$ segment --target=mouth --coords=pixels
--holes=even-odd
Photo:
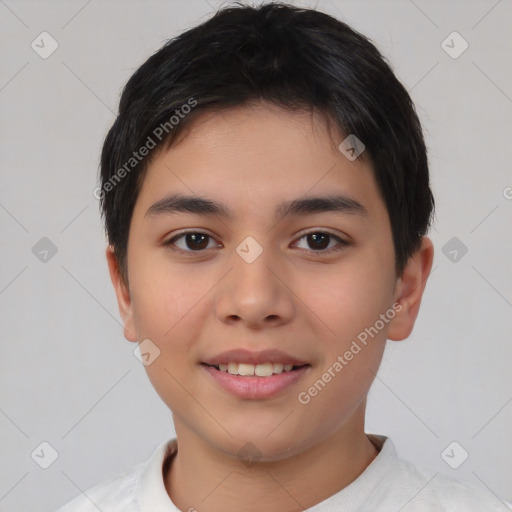
[[[236,376],[251,377],[251,376],[262,377],[262,378],[289,372],[293,372],[311,366],[308,364],[276,363],[272,363],[270,362],[257,364],[245,363],[230,362],[226,364],[216,364],[200,363],[203,365],[224,373]]]
[[[274,398],[292,390],[300,380],[310,373],[312,365],[278,349],[269,349],[261,351],[252,351],[245,349],[233,349],[204,359],[200,364],[210,382],[232,396],[246,400],[261,400]]]
[[[211,383],[230,395],[245,400],[266,400],[279,397],[293,389],[311,370],[311,364],[270,362],[262,363],[242,363],[233,361],[222,363],[201,363],[200,366]]]

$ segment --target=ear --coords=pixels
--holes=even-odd
[[[137,341],[136,331],[133,316],[132,304],[129,289],[121,274],[113,246],[109,245],[106,250],[106,256],[111,280],[116,294],[119,310],[124,326],[124,335],[127,340],[133,342]]]
[[[395,302],[401,306],[401,309],[395,308],[397,312],[389,326],[387,337],[391,340],[397,341],[405,339],[411,334],[418,314],[421,301],[428,277],[430,273],[433,261],[434,250],[432,241],[426,237],[422,237],[422,242],[420,247],[410,258],[401,277],[397,282],[395,290]]]

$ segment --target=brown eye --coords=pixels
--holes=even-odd
[[[308,245],[314,249],[325,249],[328,247],[330,239],[330,235],[323,233],[315,233],[311,234],[308,234],[306,237]]]
[[[348,242],[333,234],[327,232],[315,231],[304,235],[298,240],[305,240],[307,247],[302,247],[302,248],[316,252],[320,252],[329,253],[333,251],[339,250],[348,245]],[[338,244],[330,245],[334,241],[338,241]]]
[[[213,238],[209,235],[205,233],[197,232],[186,232],[178,235],[165,242],[165,245],[172,246],[176,246],[180,250],[187,252],[200,252],[204,250],[209,248],[208,245]],[[180,244],[176,243],[180,240]]]

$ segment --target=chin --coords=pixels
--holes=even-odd
[[[212,439],[209,435],[211,445],[218,450],[228,455],[239,459],[243,462],[251,461],[270,462],[284,460],[301,452],[314,444],[314,435],[307,436],[303,429],[291,429],[279,424],[281,419],[271,427],[254,422],[249,426],[247,421],[242,425],[225,425],[232,437],[224,432],[221,438]]]

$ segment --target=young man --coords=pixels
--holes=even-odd
[[[506,510],[505,504],[484,489],[419,469],[398,457],[389,437],[364,433],[366,397],[378,369],[387,339],[404,340],[412,331],[433,259],[433,245],[426,236],[433,210],[425,143],[411,99],[376,49],[367,39],[325,13],[279,4],[267,4],[257,8],[240,6],[223,9],[209,20],[170,41],[137,70],[123,92],[118,116],[106,139],[102,153],[100,198],[109,241],[107,259],[128,341],[138,342],[151,383],[172,411],[177,438],[161,444],[149,461],[84,493],[60,512],[97,510],[131,512],[182,511],[326,512],[363,510],[377,512]]]

